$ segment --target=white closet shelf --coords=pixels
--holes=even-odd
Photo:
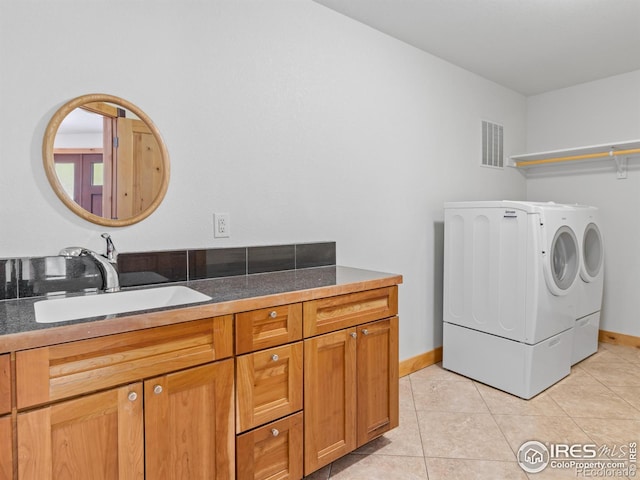
[[[511,164],[517,168],[528,169],[543,166],[550,166],[554,164],[565,164],[568,162],[576,162],[597,159],[604,159],[611,158],[616,164],[618,174],[618,178],[626,178],[626,167],[627,159],[632,156],[640,155],[640,140],[634,140],[582,147],[510,156]]]

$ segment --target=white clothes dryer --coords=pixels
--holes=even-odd
[[[576,307],[576,322],[574,330],[574,349],[572,357],[572,365],[596,352],[598,344],[598,334],[603,293],[604,273],[604,243],[600,227],[599,211],[596,207],[581,205],[574,205],[579,218],[579,228],[577,233],[580,244],[580,273],[578,281],[578,299]]]
[[[579,226],[575,209],[565,204],[506,201],[446,203],[445,208],[444,295],[443,304],[443,367],[462,374],[524,398],[530,398],[570,373],[570,368],[578,291],[576,283],[580,269],[580,249],[576,232]]]

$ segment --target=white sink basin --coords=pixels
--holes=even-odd
[[[140,290],[125,291],[113,293],[60,298],[39,301],[34,304],[36,323],[50,323],[129,312],[202,302],[211,300],[211,297],[184,286],[169,286]]]

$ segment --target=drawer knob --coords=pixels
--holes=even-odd
[[[271,431],[273,437],[277,437],[279,435],[279,431],[277,429],[273,428]]]
[[[363,329],[362,332],[363,335],[368,335],[369,333],[367,329]]]
[[[273,354],[271,358],[273,362],[274,361],[275,362],[279,360],[279,355],[275,354]]]
[[[269,315],[272,319],[275,319],[277,317],[277,313],[274,309],[274,311],[271,311]]]
[[[132,402],[136,400],[137,398],[137,393],[133,391],[128,393],[128,400],[130,400]]]
[[[163,389],[161,385],[155,385],[153,389],[153,391],[155,394],[159,394],[162,393]]]
[[[357,338],[357,334],[354,332],[353,332],[350,334],[352,338],[356,339]]]

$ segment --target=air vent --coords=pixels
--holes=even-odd
[[[486,121],[482,121],[482,165],[485,166],[503,168],[503,126],[498,124],[493,123]]]

